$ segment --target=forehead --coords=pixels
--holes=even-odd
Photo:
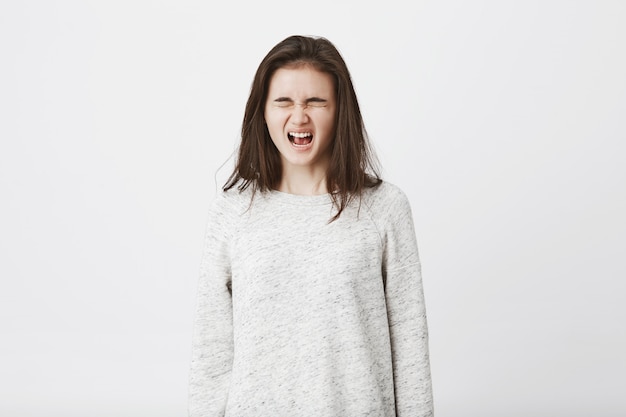
[[[326,96],[326,98],[330,98],[334,97],[334,86],[333,77],[329,74],[318,70],[310,66],[300,66],[298,67],[288,67],[280,68],[274,72],[271,78],[269,88],[268,95],[273,97],[277,95],[294,98],[301,98],[315,96]]]

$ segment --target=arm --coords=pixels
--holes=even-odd
[[[189,386],[189,417],[212,417],[223,416],[228,394],[233,356],[232,315],[232,303],[230,287],[231,274],[228,249],[229,229],[226,217],[228,211],[220,209],[224,202],[219,196],[210,211],[202,257],[196,305]]]
[[[420,265],[410,205],[404,194],[399,193],[394,199],[390,208],[390,215],[386,230],[384,270],[385,290],[391,342],[396,412],[398,417],[433,417],[433,404],[428,345],[428,334]]]

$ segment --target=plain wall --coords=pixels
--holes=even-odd
[[[291,34],[324,35],[340,49],[351,71],[369,134],[384,166],[383,177],[403,188],[411,200],[422,261],[428,317],[436,413],[440,417],[626,416],[625,384],[626,198],[626,2],[602,0],[396,1],[241,2],[104,0],[3,2],[0,6],[0,387],[0,415],[15,417],[185,416],[193,313],[206,211],[229,168],[252,78],[260,60],[274,44]]]

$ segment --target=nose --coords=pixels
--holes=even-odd
[[[298,103],[294,105],[291,116],[292,121],[297,124],[302,124],[307,122],[308,120],[308,115],[306,110],[307,106],[306,104],[300,104]]]

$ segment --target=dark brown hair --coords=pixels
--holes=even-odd
[[[260,63],[255,75],[245,110],[241,133],[241,141],[234,170],[222,189],[226,191],[236,186],[241,192],[252,185],[253,193],[272,190],[280,181],[282,172],[281,159],[278,151],[270,137],[264,118],[265,105],[271,79],[276,70],[286,67],[302,65],[309,65],[319,71],[330,74],[334,81],[336,96],[335,136],[332,141],[330,162],[326,177],[326,186],[330,193],[337,212],[331,221],[337,219],[345,207],[356,197],[360,199],[365,188],[379,185],[381,180],[377,170],[377,161],[370,146],[355,92],[347,66],[335,46],[328,39],[299,36],[290,36],[273,47]]]

